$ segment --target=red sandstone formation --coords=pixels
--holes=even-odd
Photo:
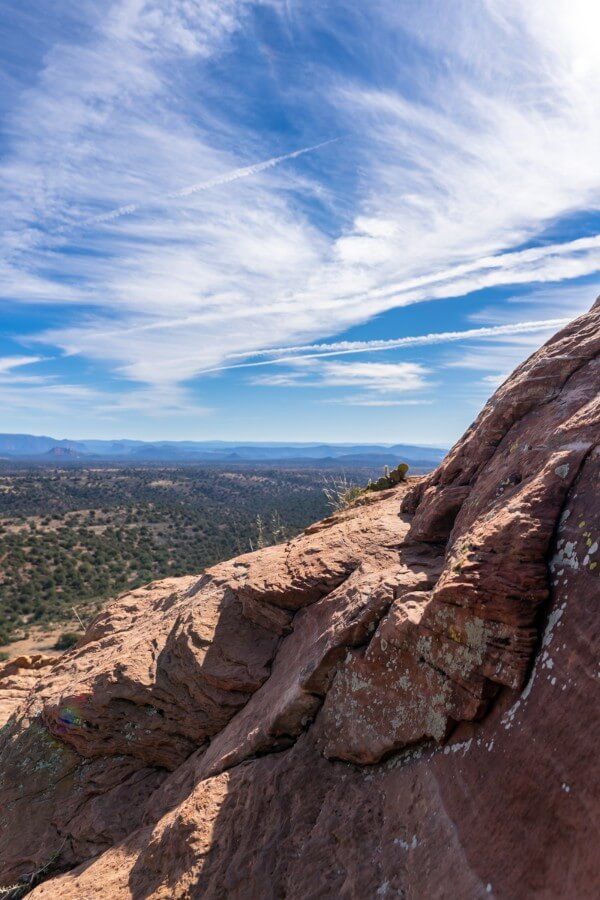
[[[96,619],[79,645],[6,699],[13,710],[0,739],[0,884],[15,885],[12,897],[67,898],[426,898],[595,898],[600,893],[598,748],[600,744],[598,645],[600,624],[600,303],[546,344],[502,386],[436,473],[366,498],[287,543],[218,565],[198,578],[171,579],[121,597]]]

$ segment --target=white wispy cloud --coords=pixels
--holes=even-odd
[[[42,421],[46,415],[52,422],[52,417],[63,416],[75,410],[83,413],[102,398],[102,393],[86,385],[67,383],[54,383],[51,379],[29,380],[16,379],[10,382],[0,378],[0,402],[5,416],[21,415],[28,409],[34,409],[38,420]]]
[[[432,405],[435,401],[431,399],[422,398],[418,399],[384,399],[374,396],[349,395],[341,398],[329,398],[324,402],[347,406],[382,408],[404,407],[411,406],[419,407]]]
[[[41,362],[43,358],[38,356],[9,356],[7,357],[0,357],[0,373],[5,373],[10,372],[16,368]]]
[[[515,319],[532,318],[542,313],[547,319],[558,318],[564,315],[566,305],[573,318],[588,311],[592,302],[600,293],[600,281],[575,285],[551,287],[539,287],[533,291],[517,292],[506,297],[500,302],[489,302],[469,314],[469,321],[475,324],[498,325],[514,323]]]
[[[420,363],[406,362],[393,363],[355,362],[329,362],[316,365],[310,359],[295,361],[301,364],[299,369],[285,374],[258,376],[253,379],[254,384],[273,387],[325,387],[330,388],[347,387],[363,389],[378,393],[401,393],[421,390],[428,385],[427,376],[431,371]]]
[[[199,374],[272,347],[269,353],[311,353],[315,343],[392,308],[462,296],[483,288],[568,282],[600,270],[600,236],[546,243],[544,230],[559,219],[600,204],[600,68],[594,32],[599,10],[583,0],[489,0],[478,9],[476,29],[465,4],[451,4],[440,18],[425,4],[388,2],[345,9],[356,36],[354,50],[366,53],[366,33],[379,66],[376,84],[319,66],[308,89],[291,83],[278,95],[291,104],[297,90],[301,100],[292,112],[345,138],[321,153],[302,157],[308,171],[294,182],[290,168],[276,168],[289,154],[253,131],[244,115],[243,73],[220,105],[197,88],[210,80],[210,64],[248,22],[258,4],[249,0],[113,0],[107,8],[88,3],[90,25],[85,41],[65,42],[50,49],[39,72],[18,96],[7,124],[10,144],[2,165],[6,220],[0,276],[4,296],[15,302],[53,302],[69,310],[68,324],[39,336],[67,352],[108,363],[121,375],[166,391]],[[434,60],[410,73],[400,57],[382,55],[379,47],[390,29],[408,29]],[[312,28],[327,34],[329,4],[287,15],[285,25],[300,38]],[[327,196],[327,223],[309,208],[322,187]],[[321,355],[367,351],[331,343],[313,351]],[[563,316],[546,317],[546,328],[558,328],[571,313],[567,293]],[[178,201],[162,205],[159,216],[145,205],[151,195]],[[318,146],[321,130],[298,143]],[[338,183],[329,185],[324,173],[335,168]],[[68,229],[93,220],[103,228]],[[520,322],[540,337],[542,324]],[[247,159],[265,159],[254,166],[243,165]]]
[[[96,432],[94,422],[120,422],[135,414],[158,417],[162,420],[199,418],[211,413],[211,409],[194,401],[185,390],[169,386],[168,390],[153,387],[145,388],[136,386],[123,393],[112,392],[86,384],[58,382],[56,375],[24,376],[18,371],[5,373],[0,368],[0,404],[5,416],[20,416],[30,409],[35,410],[36,419],[42,422],[46,419],[56,428],[57,417],[75,415],[73,426],[78,429],[85,422],[92,437]]]
[[[196,0],[192,3],[179,0],[124,0],[110,5],[103,27],[107,35],[121,42],[141,47],[160,54],[183,53],[188,56],[210,57],[221,43],[238,28],[245,14],[253,5],[252,0]]]
[[[342,362],[328,362],[321,366],[320,376],[323,383],[331,387],[354,387],[365,388],[382,393],[396,392],[407,392],[420,390],[427,385],[426,377],[429,373],[428,369],[420,363],[405,362],[393,363],[354,362],[350,363]]]

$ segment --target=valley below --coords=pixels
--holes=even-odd
[[[286,540],[332,510],[327,494],[337,485],[361,485],[380,474],[380,468],[361,467],[327,470],[307,467],[160,465],[37,466],[11,464],[0,467],[0,657],[6,659],[28,653],[58,654],[68,647],[109,598],[161,578],[193,574],[222,560]]]

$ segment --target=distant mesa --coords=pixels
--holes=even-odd
[[[49,437],[19,434],[0,434],[0,459],[42,462],[56,460],[88,462],[107,460],[138,464],[146,462],[182,462],[202,464],[220,463],[290,465],[328,467],[350,466],[382,467],[386,465],[393,467],[400,461],[406,461],[413,469],[429,470],[438,465],[447,454],[444,448],[404,444],[387,445],[383,444],[267,443],[208,441],[164,441],[150,442],[130,440],[60,440]]]
[[[43,455],[47,458],[62,459],[79,459],[83,458],[83,454],[67,446],[58,445],[50,449]]]

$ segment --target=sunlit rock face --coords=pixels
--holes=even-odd
[[[0,884],[29,886],[32,897],[65,898],[564,897],[596,897],[600,876],[594,829],[600,809],[598,648],[600,633],[600,303],[522,365],[491,399],[474,424],[433,475],[373,494],[289,542],[215,566],[201,576],[163,581],[119,598],[93,622],[81,644],[53,664],[0,670],[0,708],[6,721],[0,737]]]

